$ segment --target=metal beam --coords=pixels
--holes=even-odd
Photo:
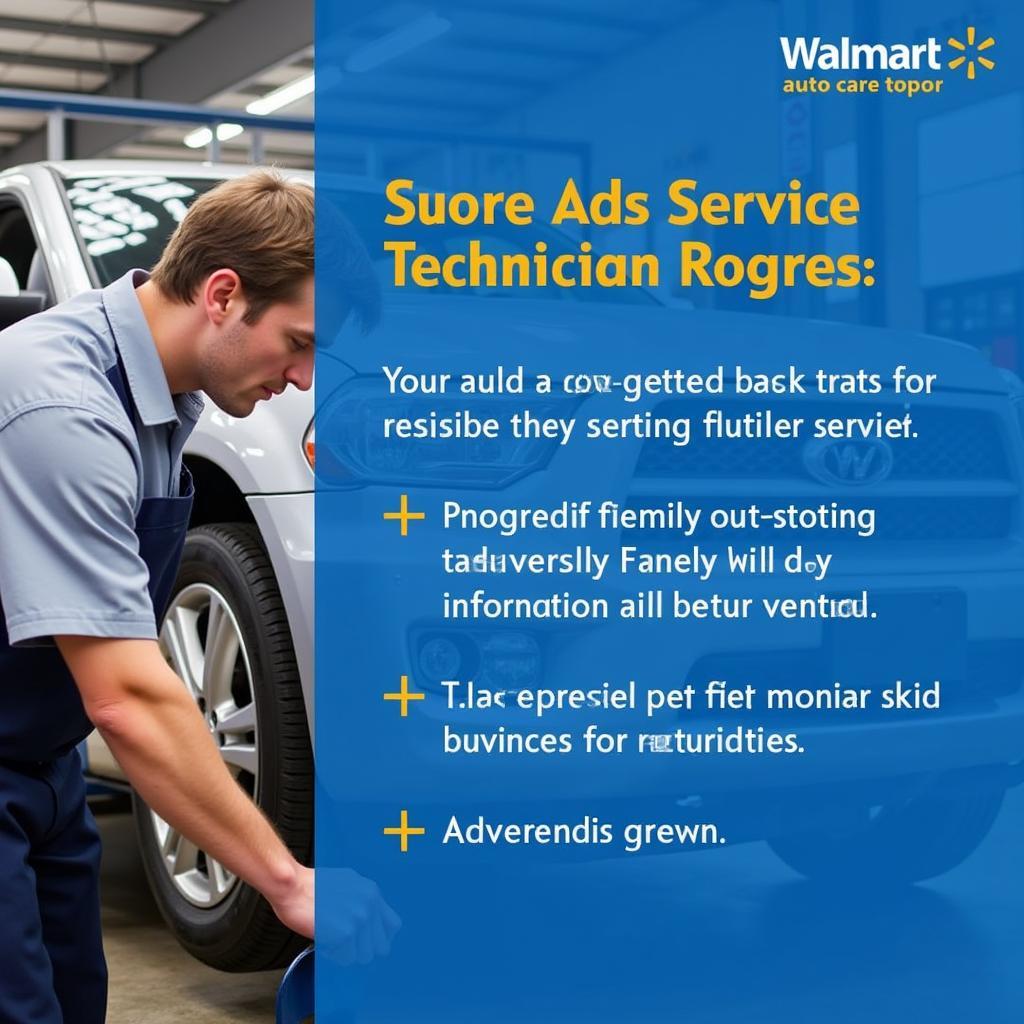
[[[49,160],[58,161],[64,160],[66,155],[67,131],[67,123],[63,113],[60,109],[52,109],[47,116],[47,156]]]
[[[887,137],[886,122],[876,104],[858,104],[856,108],[855,137],[857,160],[857,194],[867,215],[859,219],[859,250],[872,253],[886,252],[887,220],[885,214]],[[879,326],[886,325],[886,275],[876,271],[876,285],[870,288],[858,288],[861,322]],[[881,11],[878,0],[868,0],[858,6],[854,13],[854,28],[860,38],[877,38],[881,22]]]
[[[578,158],[582,163],[589,163],[591,156],[591,145],[587,142],[567,141],[537,136],[494,134],[474,131],[399,125],[382,125],[376,122],[362,122],[332,117],[329,128],[332,135],[354,140],[404,140],[429,144],[471,145],[486,148],[521,150],[529,149],[540,152],[564,154]]]
[[[107,91],[111,94],[179,104],[198,104],[308,49],[313,41],[313,0],[291,0],[286,5],[277,0],[234,0],[219,13],[202,22],[181,37],[163,40],[164,48],[116,78]],[[70,157],[91,158],[140,134],[137,126],[73,122]],[[44,133],[36,133],[3,156],[6,164],[44,159]],[[372,8],[371,0],[350,0],[354,18]]]
[[[584,29],[590,28],[618,32],[631,35],[650,33],[661,27],[656,19],[642,22],[636,20],[611,16],[587,9],[577,11],[559,9],[552,4],[546,5],[527,3],[495,4],[488,0],[485,4],[473,3],[466,0],[458,0],[458,2],[440,4],[440,10],[444,13],[462,12],[488,17],[506,17],[535,22],[546,22],[550,25],[561,24]],[[642,4],[637,11],[643,15]]]
[[[178,38],[173,34],[142,32],[122,29],[97,27],[92,25],[4,16],[0,18],[0,29],[86,39],[128,43],[160,47]]]
[[[122,72],[131,65],[123,62],[109,63],[98,60],[53,56],[25,51],[0,51],[0,63],[7,64],[99,73],[106,75],[113,69],[115,74]]]
[[[575,61],[591,61],[602,58],[615,51],[602,46],[585,48],[568,46],[558,42],[545,43],[536,38],[528,42],[511,41],[504,37],[457,35],[450,40],[450,45],[466,50],[486,51],[490,50],[510,54],[547,59]]]
[[[395,106],[407,109],[416,108],[423,108],[461,112],[478,113],[496,110],[501,105],[485,100],[475,99],[465,92],[453,98],[433,98],[427,95],[403,95],[383,93],[372,91],[353,91],[344,93],[345,104],[365,104],[371,106]],[[244,97],[261,97],[267,93],[268,89],[264,87],[247,86],[232,90],[233,94]]]
[[[208,16],[217,14],[223,11],[225,5],[214,0],[103,0],[109,4],[114,4],[132,7],[142,6],[181,11],[189,13],[198,13]]]
[[[158,140],[149,140],[144,142],[130,143],[128,147],[141,150],[153,155],[146,159],[159,159],[173,161],[183,159],[180,145]],[[248,161],[253,163],[265,162],[268,157],[280,163],[285,163],[289,160],[312,161],[312,152],[307,153],[284,148],[263,146],[263,159]],[[230,157],[243,158],[252,150],[251,139],[247,145],[244,136],[237,139],[219,142],[222,160]],[[193,159],[205,159],[205,150],[196,150]]]
[[[606,51],[601,48],[583,48],[567,46],[557,42],[548,43],[535,36],[528,42],[512,41],[501,35],[474,35],[456,32],[449,36],[442,37],[443,46],[468,50],[486,51],[493,50],[505,54],[560,60],[579,61],[591,60],[605,55]],[[353,38],[365,43],[381,34],[360,27],[349,33]]]
[[[546,84],[548,79],[535,75],[531,77],[497,73],[493,74],[488,71],[473,72],[452,70],[446,67],[403,68],[399,70],[374,71],[374,80],[384,80],[422,90],[423,82],[466,86],[490,86],[521,91],[534,89],[538,84]],[[263,96],[274,86],[258,84],[261,80],[258,76],[251,83],[230,89],[232,93],[249,96]],[[298,61],[293,64],[297,72],[313,70],[312,62]]]
[[[51,112],[57,110],[89,120],[152,123],[208,124],[230,122],[258,128],[262,130],[312,132],[314,119],[272,115],[260,116],[230,109],[139,100],[133,100],[79,93],[65,93],[41,90],[0,89],[0,108],[25,109]]]
[[[445,67],[429,68],[431,67],[413,68],[404,67],[399,71],[386,73],[389,80],[402,80],[409,79],[420,82],[454,83],[469,86],[484,85],[516,90],[531,89],[540,84],[547,83],[544,77],[515,75],[503,73],[460,71]]]

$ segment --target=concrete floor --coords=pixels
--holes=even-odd
[[[132,818],[127,814],[102,814],[98,819],[104,842],[102,889],[104,940],[110,975],[110,994],[107,1024],[233,1024],[270,1024],[275,1020],[274,999],[281,972],[242,975],[226,974],[211,969],[190,957],[175,941],[162,920],[150,894],[136,847]]]
[[[642,943],[657,981],[651,992],[663,992],[666,977],[676,977],[693,1020],[738,1024],[781,1019],[796,1024],[847,1024],[914,1019],[945,1023],[1019,1024],[1024,1017],[1024,973],[1020,969],[1024,888],[1020,882],[1020,853],[1024,827],[1024,787],[1011,792],[993,834],[968,862],[940,880],[866,901],[836,893],[827,898],[789,871],[761,844],[730,847],[719,852],[604,862],[567,869],[563,899],[583,930],[601,927],[601,918],[637,922],[629,941]],[[100,818],[105,841],[103,905],[105,937],[111,977],[110,1024],[195,1024],[273,1021],[278,972],[256,975],[224,975],[200,965],[180,949],[165,928],[146,887],[129,815]],[[477,993],[477,1007],[465,992],[455,1013],[450,1003],[432,1014],[405,985],[393,985],[379,1005],[362,1007],[363,1024],[450,1024],[487,1020],[541,1020],[527,1011],[497,1016],[492,985]],[[456,946],[474,927],[441,914],[425,922],[420,940]],[[633,1012],[588,1016],[585,1020],[657,1020],[660,1014],[641,1012],[643,986],[632,986]],[[414,921],[410,918],[391,957],[391,969],[400,968],[403,955],[419,955]],[[580,1019],[568,1008],[545,1019],[563,1024]],[[830,969],[823,975],[805,966],[825,962]]]
[[[564,865],[544,874],[540,900],[531,874],[510,869],[461,875],[454,883],[413,887],[413,896],[388,882],[383,890],[405,922],[388,961],[373,972],[334,971],[335,987],[358,998],[358,1024],[652,1024],[658,1022],[705,1024],[895,1024],[912,1020],[936,1024],[1020,1024],[1024,1019],[1024,886],[1021,881],[1024,786],[1011,792],[992,834],[966,863],[927,885],[872,890],[808,884],[780,862],[764,843],[739,844],[714,851]],[[469,898],[452,898],[457,885]]]

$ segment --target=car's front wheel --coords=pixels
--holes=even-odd
[[[218,524],[193,529],[187,539],[174,593],[160,631],[160,648],[200,708],[227,769],[273,823],[287,846],[301,862],[310,863],[312,844],[312,756],[304,702],[285,612],[272,568],[256,529],[248,524]],[[135,795],[135,820],[146,874],[161,912],[183,947],[203,962],[226,971],[255,971],[285,965],[300,951],[305,942],[281,925],[264,899],[154,812]]]
[[[965,861],[988,835],[999,814],[1005,791],[996,788],[928,795],[860,809],[843,828],[793,833],[768,840],[771,848],[789,866],[811,880],[845,885],[892,885],[919,882],[942,875]]]

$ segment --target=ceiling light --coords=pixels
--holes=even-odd
[[[283,86],[248,104],[246,110],[249,114],[260,115],[266,115],[287,106],[308,95],[314,91],[315,81],[315,74],[311,73]]]
[[[186,135],[183,140],[185,145],[190,148],[197,149],[208,146],[212,139],[212,133],[209,128],[205,127],[195,130]],[[244,130],[243,126],[235,123],[222,123],[217,126],[217,137],[220,142],[239,136]]]
[[[413,20],[398,28],[356,49],[347,59],[344,66],[345,71],[358,73],[370,70],[418,47],[448,32],[452,27],[451,21],[432,12]]]

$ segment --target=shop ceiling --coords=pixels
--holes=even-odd
[[[426,3],[344,0],[348,22],[340,43],[346,57],[340,94],[345,121],[375,127],[372,143],[353,132],[351,143],[352,170],[359,170],[371,143],[380,161],[382,140],[395,133],[390,155],[402,152],[401,130],[414,128],[453,132],[484,130],[497,119],[706,10],[711,0],[457,0]],[[242,109],[293,83],[302,84],[313,72],[313,0],[31,0],[0,0],[0,89],[26,88]],[[73,157],[113,156],[181,158],[191,153],[182,143],[190,128],[80,122],[69,125],[68,151]],[[45,151],[45,114],[0,109],[0,162],[4,165],[43,158]],[[312,139],[301,134],[268,132],[263,144],[268,161],[306,167],[312,164]],[[222,142],[222,157],[246,160],[249,148],[243,133]],[[314,100],[307,94],[278,110],[281,115],[312,117]]]

